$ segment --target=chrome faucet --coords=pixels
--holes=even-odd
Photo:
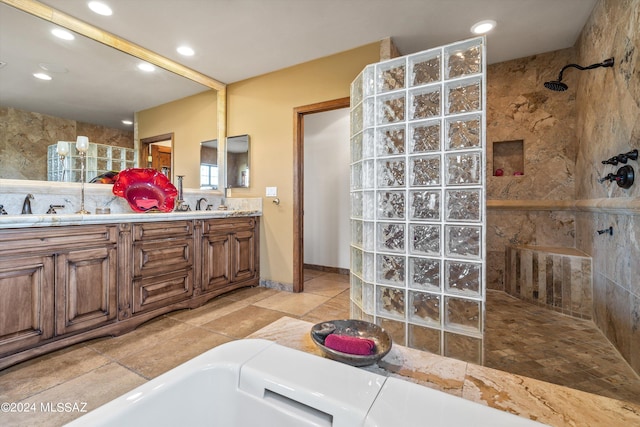
[[[198,200],[196,204],[196,211],[198,211],[202,210],[202,208],[201,203],[204,202],[202,201],[207,202],[207,199],[203,197],[199,199]]]
[[[32,214],[31,205],[30,201],[34,199],[34,197],[30,192],[25,198],[22,209],[22,214]]]

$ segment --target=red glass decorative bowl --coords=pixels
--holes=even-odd
[[[130,168],[122,171],[118,174],[117,179],[113,186],[113,194],[126,199],[132,209],[137,212],[146,212],[153,209],[156,209],[162,212],[171,212],[174,208],[174,202],[178,192],[176,188],[165,175],[155,169],[137,168]]]

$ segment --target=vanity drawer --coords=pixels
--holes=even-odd
[[[240,218],[211,219],[204,221],[203,228],[203,235],[230,233],[243,230],[249,230],[255,228],[256,219],[253,217],[244,217]]]
[[[183,221],[150,222],[146,223],[137,223],[133,224],[133,241],[141,241],[157,239],[192,236],[193,232],[193,222],[189,220]]]
[[[193,239],[189,237],[180,239],[167,239],[139,242],[134,244],[133,254],[134,266],[134,277],[149,276],[167,273],[179,269],[190,267],[193,263]]]
[[[116,225],[89,225],[87,226],[53,227],[10,229],[0,230],[0,256],[7,256],[44,251],[64,251],[71,248],[76,249],[80,248],[102,246],[117,243],[118,230]]]
[[[193,272],[191,268],[186,270],[179,270],[168,274],[157,276],[133,280],[133,312],[138,313],[165,307],[171,304],[183,301],[189,298],[193,295]]]

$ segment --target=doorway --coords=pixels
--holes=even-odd
[[[304,287],[304,170],[304,115],[323,112],[349,107],[350,103],[349,97],[334,100],[298,107],[294,109],[294,161],[293,204],[294,208],[293,223],[294,228],[293,233],[293,292],[302,292]]]
[[[151,146],[151,156],[152,160],[151,164],[151,168],[161,171],[164,175],[170,178],[171,176],[171,162],[172,150],[170,146],[159,145],[161,143],[152,143]]]
[[[172,176],[173,164],[172,157],[174,132],[141,139],[141,153],[140,168],[145,166],[160,171],[169,178],[170,181],[173,181]]]

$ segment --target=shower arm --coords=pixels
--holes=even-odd
[[[587,70],[596,68],[601,67],[609,67],[613,66],[614,62],[614,58],[609,58],[602,62],[603,63],[598,63],[594,64],[584,67],[577,64],[569,64],[563,67],[560,72],[559,74],[558,81],[562,81],[563,72],[568,68],[572,67],[581,70]]]

